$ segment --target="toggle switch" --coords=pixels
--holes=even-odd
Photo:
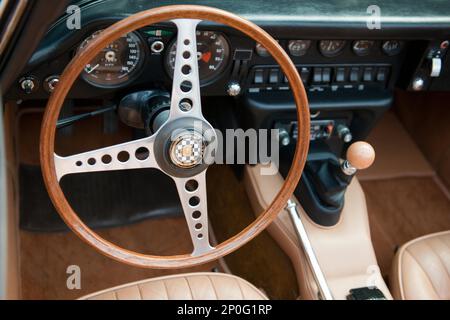
[[[439,77],[441,72],[442,66],[442,60],[438,57],[433,57],[431,63],[431,70],[430,77]]]

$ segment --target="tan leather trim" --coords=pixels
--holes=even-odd
[[[338,299],[345,299],[351,288],[362,287],[375,284],[385,295],[389,299],[393,299],[380,273],[371,241],[367,209],[363,191],[357,179],[354,179],[347,191],[345,205],[338,224],[330,228],[324,228],[313,223],[308,217],[294,197],[291,198],[297,203],[299,212],[304,223],[317,257],[334,297]],[[268,231],[290,258],[297,273],[300,294],[303,299],[317,299],[316,285],[311,275],[311,271],[306,262],[303,251],[300,246],[293,226],[287,213],[283,210],[273,224],[269,227]],[[246,166],[244,178],[245,185],[253,208],[256,215],[269,204],[281,186],[283,178],[279,174],[274,176],[264,176],[260,174],[260,166]]]
[[[79,298],[79,300],[179,300],[267,300],[267,298],[263,293],[250,283],[243,279],[229,274],[204,272],[202,273],[194,273],[173,275],[143,280],[126,284],[101,291]]]
[[[428,235],[415,239],[403,245],[398,251],[394,259],[391,275],[390,284],[393,296],[397,299],[407,300],[414,299],[450,299],[450,230]]]

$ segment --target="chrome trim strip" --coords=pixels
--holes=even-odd
[[[322,299],[327,300],[333,300],[333,297],[317,259],[308,236],[305,228],[297,211],[295,202],[289,199],[287,203],[286,209],[288,212],[294,225],[301,244],[304,250],[307,259],[312,271],[314,277],[319,289]]]

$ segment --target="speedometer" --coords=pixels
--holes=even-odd
[[[84,80],[93,85],[101,87],[116,87],[129,81],[136,76],[140,66],[142,65],[144,55],[142,42],[140,38],[135,32],[124,35],[110,44],[101,51],[90,63],[86,65],[81,75]],[[81,43],[78,50],[82,50],[94,39],[100,34],[102,30],[98,30]]]
[[[223,35],[210,31],[197,31],[197,55],[199,70],[199,74],[201,82],[207,82],[211,80],[221,73],[225,69],[230,53],[230,49],[227,41]],[[166,57],[166,68],[169,74],[172,76],[174,71],[176,56],[176,49],[177,45],[175,39],[170,46],[169,52]]]

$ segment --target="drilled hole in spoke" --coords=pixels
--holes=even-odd
[[[107,164],[111,163],[112,159],[112,157],[110,155],[106,154],[107,155],[103,155],[101,159],[101,161],[105,164]]]
[[[186,80],[182,82],[180,86],[181,91],[185,93],[189,92],[192,88],[192,83],[189,81]]]
[[[145,147],[141,147],[136,150],[135,155],[137,159],[142,161],[147,159],[149,156],[149,150]]]
[[[96,164],[96,160],[93,158],[89,158],[88,161],[87,161],[89,165],[95,165]]]
[[[76,166],[78,166],[78,167],[82,166],[83,162],[82,164],[82,161],[78,161],[76,162]]]
[[[185,39],[184,42],[185,45],[189,45],[190,44],[190,40],[189,39]]]
[[[188,65],[184,65],[181,70],[184,75],[186,75],[190,74],[191,70],[192,70],[190,66]]]
[[[189,51],[184,51],[183,54],[183,58],[185,59],[189,59],[191,55]]]
[[[195,226],[195,228],[197,231],[201,229],[202,229],[203,225],[201,223],[197,223]]]
[[[122,151],[117,155],[117,159],[121,162],[123,163],[128,161],[130,157],[129,153],[126,151]]]
[[[192,196],[189,200],[189,205],[193,207],[198,206],[200,202],[200,201],[199,197],[195,196],[193,198]]]
[[[193,105],[192,100],[188,99],[189,98],[185,98],[180,101],[179,106],[180,110],[186,112],[191,110]]]
[[[201,212],[199,211],[195,211],[192,213],[192,217],[195,219],[199,219],[201,216]]]
[[[197,235],[198,240],[199,239],[202,239],[203,237],[203,233],[202,235],[201,233]]]
[[[185,189],[189,192],[193,192],[197,190],[199,185],[197,181],[192,179],[188,181],[187,181],[185,185]]]

